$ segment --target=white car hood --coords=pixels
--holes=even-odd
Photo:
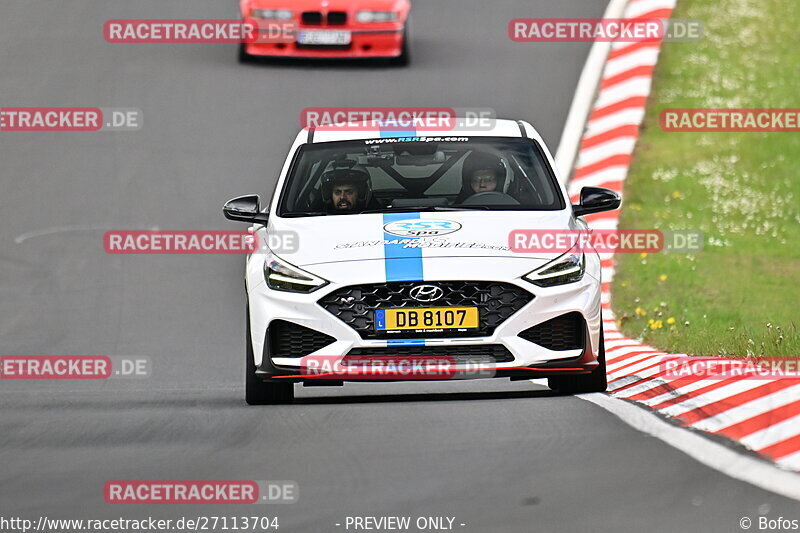
[[[568,210],[556,211],[462,211],[349,215],[290,218],[271,217],[269,225],[271,247],[281,257],[299,267],[333,263],[378,260],[403,259],[407,257],[419,257],[424,260],[449,257],[464,257],[538,259],[542,262],[551,260],[564,252],[523,254],[510,251],[508,239],[510,231],[522,229],[558,230],[577,229]],[[295,249],[275,248],[277,234],[296,238]],[[415,236],[419,231],[433,233],[427,236]]]

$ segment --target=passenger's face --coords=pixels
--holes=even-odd
[[[495,173],[490,170],[478,170],[472,174],[471,181],[471,186],[474,193],[495,191],[497,187],[497,179]]]
[[[357,188],[351,184],[335,185],[332,192],[332,201],[336,210],[351,210],[355,209],[357,198]]]

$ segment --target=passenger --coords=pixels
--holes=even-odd
[[[462,203],[475,194],[489,192],[503,192],[503,185],[505,180],[506,170],[505,166],[500,158],[494,155],[484,152],[473,151],[464,161],[462,167],[462,188],[455,202],[457,204]]]

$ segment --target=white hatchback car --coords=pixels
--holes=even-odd
[[[548,378],[549,387],[565,393],[605,391],[606,380],[600,297],[601,273],[599,255],[575,249],[549,253],[518,253],[509,248],[509,233],[517,229],[586,230],[582,215],[618,208],[621,197],[606,189],[584,188],[579,205],[573,205],[556,175],[552,157],[535,129],[524,121],[497,120],[491,129],[448,133],[427,131],[317,131],[305,128],[297,137],[286,160],[269,206],[263,209],[257,194],[229,200],[222,210],[228,219],[250,223],[263,248],[247,257],[246,401],[250,404],[291,402],[295,385],[337,385],[353,380],[445,379],[451,377]],[[419,365],[421,358],[449,363],[451,372],[403,372],[403,364]],[[295,236],[297,247],[280,246],[274,236]],[[380,360],[398,363],[390,373],[374,365]]]

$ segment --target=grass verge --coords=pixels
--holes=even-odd
[[[666,351],[701,355],[800,357],[800,172],[800,133],[712,133],[662,132],[657,120],[664,108],[800,108],[800,49],[796,33],[800,23],[800,2],[780,0],[680,0],[672,17],[703,20],[706,36],[698,42],[664,43],[654,79],[654,86],[631,171],[625,186],[620,228],[693,229],[705,232],[705,248],[696,254],[619,254],[612,301],[621,331]]]

